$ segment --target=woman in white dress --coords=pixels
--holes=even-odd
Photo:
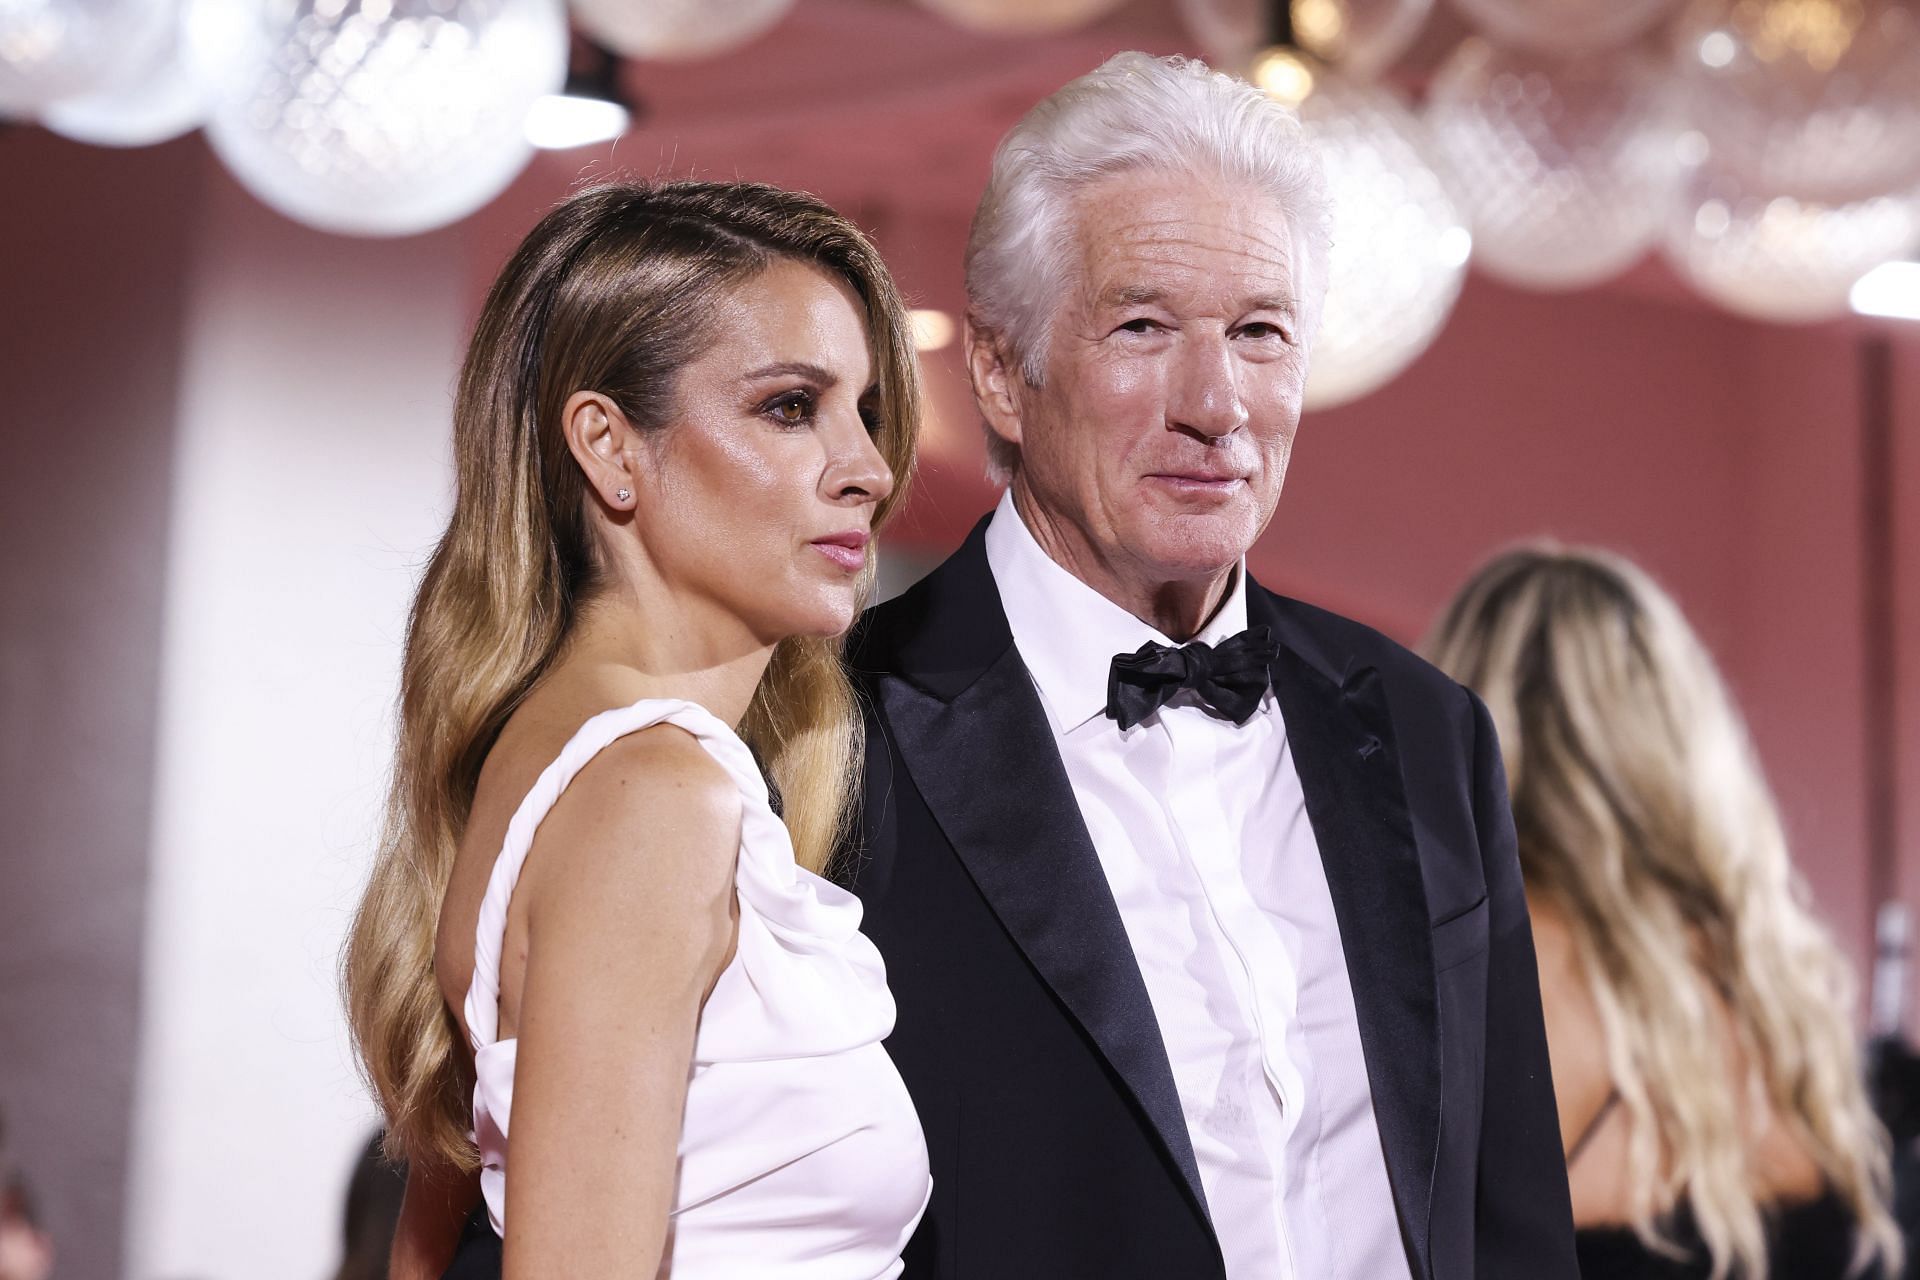
[[[875,250],[853,225],[813,198],[750,183],[600,186],[564,201],[533,230],[494,284],[469,348],[455,403],[455,508],[417,596],[407,639],[395,779],[385,838],[344,964],[351,1021],[410,1185],[394,1252],[395,1277],[440,1275],[468,1222],[451,1275],[869,1280],[892,1275],[930,1190],[923,1139],[911,1105],[880,1043],[894,1019],[880,958],[859,930],[859,903],[821,877],[853,787],[860,725],[837,650],[873,577],[870,542],[910,472],[920,402],[902,303]],[[786,822],[773,814],[761,767],[775,782]]]

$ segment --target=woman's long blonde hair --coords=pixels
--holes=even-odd
[[[912,468],[920,408],[916,360],[902,302],[875,248],[853,224],[813,197],[751,183],[608,184],[577,193],[547,214],[522,243],[493,286],[466,353],[454,411],[455,507],[414,602],[404,655],[396,758],[382,843],[343,956],[345,998],[364,1067],[387,1117],[389,1154],[436,1167],[472,1168],[477,1156],[469,1138],[471,1063],[433,974],[436,925],[483,761],[512,712],[552,665],[582,607],[600,586],[585,480],[559,429],[562,406],[577,390],[604,393],[640,430],[667,430],[674,416],[676,374],[702,351],[720,298],[779,259],[807,262],[848,283],[863,304],[881,402],[876,444],[897,478],[891,496],[874,512],[876,529],[902,500]],[[855,785],[862,726],[835,639],[795,637],[779,643],[740,729],[773,779],[800,864],[818,871],[828,862]]]
[[[1775,807],[1744,728],[1710,659],[1673,602],[1640,570],[1615,555],[1543,545],[1504,553],[1474,575],[1448,607],[1426,647],[1431,660],[1484,698],[1500,732],[1528,892],[1564,912],[1603,1024],[1610,1075],[1632,1122],[1628,1178],[1636,1193],[1632,1224],[1650,1248],[1672,1249],[1660,1218],[1670,1207],[1687,1206],[1711,1255],[1714,1276],[1763,1280],[1767,1264],[1763,1209],[1754,1199],[1747,1118],[1769,1107],[1803,1144],[1861,1225],[1861,1252],[1897,1260],[1900,1240],[1885,1206],[1889,1186],[1887,1138],[1868,1106],[1849,1016],[1855,994],[1845,960],[1809,911]],[[1732,1089],[1720,1007],[1727,1010],[1747,1067],[1745,1091]]]

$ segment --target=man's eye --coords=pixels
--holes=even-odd
[[[1257,339],[1262,339],[1284,335],[1283,331],[1276,325],[1268,322],[1253,322],[1242,327],[1241,332],[1244,336]]]
[[[1150,318],[1142,317],[1125,322],[1118,327],[1123,331],[1140,334],[1148,333],[1160,327],[1157,321]]]

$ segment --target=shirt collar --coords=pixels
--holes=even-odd
[[[1051,558],[1034,538],[1014,504],[1010,489],[1004,493],[985,534],[985,552],[1015,644],[1034,681],[1056,734],[1064,734],[1105,713],[1110,662],[1115,655],[1132,653],[1146,643],[1178,644],[1096,591]],[[1246,577],[1243,559],[1227,597],[1195,638],[1215,645],[1247,628]]]

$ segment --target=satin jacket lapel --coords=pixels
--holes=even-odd
[[[946,836],[1007,931],[1131,1091],[1182,1176],[1196,1207],[1206,1214],[1205,1198],[1161,1033],[1120,916],[1085,826],[1032,679],[1013,645],[977,532],[930,583],[919,633],[932,637],[925,668],[916,673],[912,644],[901,654],[903,671],[877,673],[876,690],[898,753]]]
[[[1338,920],[1376,1116],[1398,1211],[1414,1256],[1415,1276],[1429,1275],[1429,1212],[1440,1126],[1441,1070],[1435,973],[1422,869],[1396,755],[1392,719],[1379,675],[1372,667],[1352,669],[1321,651],[1298,619],[1283,611],[1280,600],[1255,587],[1249,598],[1251,620],[1271,624],[1284,643],[1273,670],[1274,684]]]

